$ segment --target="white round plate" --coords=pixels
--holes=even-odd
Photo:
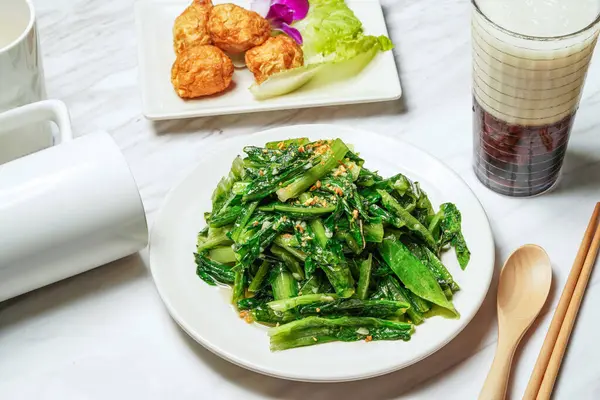
[[[170,192],[154,223],[150,241],[150,261],[152,274],[161,297],[175,321],[192,337],[212,352],[240,366],[269,375],[294,380],[327,382],[355,380],[377,376],[397,370],[419,361],[443,347],[469,323],[480,307],[488,290],[494,267],[494,244],[488,220],[478,200],[462,179],[437,159],[407,143],[368,132],[331,125],[305,125],[273,129],[252,135],[229,139],[206,151],[202,161],[191,174]],[[256,324],[248,324],[235,313],[229,301],[229,291],[209,286],[196,276],[194,258],[197,233],[205,226],[203,213],[210,210],[212,192],[220,178],[228,173],[232,161],[246,145],[263,145],[267,142],[294,137],[308,137],[312,139],[339,138],[354,146],[364,159],[366,168],[379,171],[384,177],[400,172],[421,183],[436,208],[443,202],[454,202],[462,212],[464,235],[472,253],[470,264],[464,272],[458,266],[453,252],[447,252],[442,259],[462,289],[454,296],[454,303],[462,317],[457,320],[434,317],[417,327],[411,341],[337,342],[276,352],[270,352],[266,327]]]

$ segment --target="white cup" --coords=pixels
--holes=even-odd
[[[43,68],[36,23],[35,11],[30,0],[0,0],[0,112],[46,99]],[[12,132],[6,132],[0,139],[0,164],[47,147],[51,145],[52,133],[47,122],[25,126]]]
[[[53,120],[59,128],[54,146],[22,158],[0,165],[0,301],[4,300],[96,267],[137,252],[146,246],[148,238],[146,217],[138,189],[127,164],[118,147],[107,133],[89,134],[73,140],[66,106],[58,100],[47,100],[8,111],[0,115],[0,138],[3,130],[18,128],[24,123]]]

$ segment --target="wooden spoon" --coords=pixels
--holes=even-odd
[[[501,272],[497,297],[497,307],[499,323],[498,343],[494,360],[479,397],[480,400],[491,400],[504,399],[507,387],[513,355],[523,335],[531,325],[545,303],[551,286],[552,274],[551,264],[548,255],[541,247],[534,245],[524,245],[516,250],[510,255]]]

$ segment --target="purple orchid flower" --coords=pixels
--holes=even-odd
[[[270,23],[273,29],[284,32],[299,44],[303,43],[301,34],[297,29],[291,26],[293,22],[305,18],[308,12],[309,8],[308,0],[254,0],[251,4],[251,9],[267,19]]]

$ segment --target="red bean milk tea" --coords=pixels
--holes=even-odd
[[[598,37],[600,0],[473,0],[472,32],[474,162],[473,168],[480,181],[489,188],[504,195],[522,197],[537,195],[553,187],[559,176],[589,64]]]

